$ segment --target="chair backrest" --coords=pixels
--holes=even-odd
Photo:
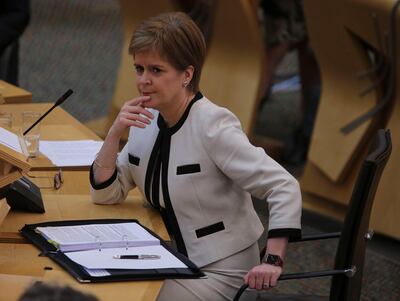
[[[355,301],[360,299],[365,255],[368,229],[371,211],[375,195],[380,178],[386,164],[390,156],[392,148],[390,131],[378,130],[375,139],[370,147],[368,154],[361,167],[353,192],[349,205],[348,212],[346,216],[338,246],[335,262],[335,268],[340,269],[344,269],[353,266],[357,269],[356,274],[350,278],[343,275],[334,276],[331,284],[330,301]]]

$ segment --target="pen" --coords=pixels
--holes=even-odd
[[[116,259],[137,259],[141,260],[148,259],[159,259],[162,257],[159,255],[152,255],[142,254],[140,255],[114,255],[113,258]]]

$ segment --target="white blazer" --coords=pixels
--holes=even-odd
[[[91,195],[95,203],[108,204],[122,202],[130,190],[137,186],[149,202],[168,216],[167,227],[177,241],[178,249],[200,267],[229,256],[248,247],[258,240],[263,231],[263,227],[252,205],[251,195],[267,201],[269,212],[269,237],[288,236],[299,236],[301,227],[301,195],[298,183],[289,173],[265,153],[263,149],[252,145],[241,129],[240,122],[230,111],[212,103],[199,92],[190,104],[179,122],[171,128],[166,128],[163,118],[154,110],[155,119],[144,129],[131,127],[128,142],[118,156],[116,172],[108,181],[98,184],[94,182],[91,169]]]

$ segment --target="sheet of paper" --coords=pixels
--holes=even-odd
[[[94,250],[71,252],[65,253],[66,256],[77,263],[89,269],[149,269],[172,268],[187,268],[187,266],[161,245],[156,246],[152,246],[125,248],[113,248],[98,250]],[[141,254],[159,255],[161,259],[115,259],[113,255],[143,255]]]
[[[41,233],[45,238],[57,244],[62,251],[93,249],[101,249],[109,247],[136,246],[155,245],[160,243],[159,239],[155,237],[137,223],[117,223],[113,224],[95,224],[72,226],[42,227],[36,228],[36,231]]]
[[[0,127],[0,143],[14,150],[23,154],[20,144],[19,139],[17,135],[5,129]]]
[[[53,164],[57,166],[63,167],[68,166],[90,166],[94,160],[96,155],[99,151],[104,141],[85,140],[63,141],[53,141],[41,140],[39,148],[40,152],[50,159]]]

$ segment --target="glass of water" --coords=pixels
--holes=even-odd
[[[37,157],[39,154],[40,127],[40,126],[40,123],[36,125],[24,136],[23,136],[26,147],[29,157]],[[39,112],[30,111],[26,111],[22,113],[22,134],[26,130],[42,116]]]

